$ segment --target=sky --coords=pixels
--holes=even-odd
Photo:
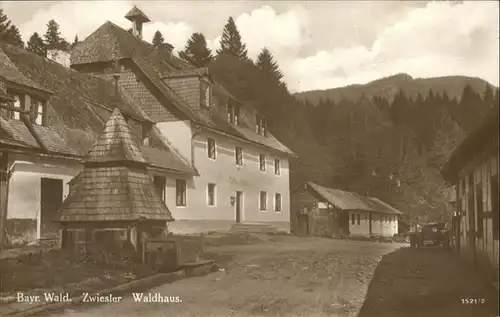
[[[209,48],[216,50],[224,25],[229,17],[233,17],[247,46],[250,57],[254,59],[263,48],[267,47],[274,55],[285,75],[284,79],[292,92],[340,87],[352,84],[362,84],[379,78],[401,73],[407,73],[414,77],[429,77],[459,75],[483,78],[498,87],[499,79],[499,1],[442,1],[436,2],[414,1],[244,1],[57,1],[52,2],[36,1],[1,1],[0,6],[20,31],[26,43],[33,32],[44,33],[49,19],[55,19],[60,25],[62,34],[71,42],[77,34],[81,41],[108,20],[128,29],[132,23],[123,17],[135,4],[153,21],[144,25],[143,37],[150,42],[156,29],[178,50],[183,49],[192,32],[201,32],[207,37]]]

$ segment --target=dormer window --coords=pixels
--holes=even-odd
[[[227,109],[228,117],[228,121],[232,124],[239,125],[240,111],[240,106],[237,104],[233,104],[230,102],[228,102]]]
[[[203,107],[210,107],[211,99],[211,89],[210,84],[209,82],[205,80],[201,80],[200,83],[200,105]]]
[[[268,136],[268,124],[267,119],[264,118],[258,115],[256,117],[256,131],[259,135]]]

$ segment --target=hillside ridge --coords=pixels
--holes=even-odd
[[[459,75],[432,77],[413,77],[405,72],[377,79],[364,84],[355,84],[339,87],[321,90],[313,90],[295,93],[293,96],[298,100],[303,102],[307,101],[316,106],[321,99],[329,99],[335,102],[345,99],[352,101],[358,101],[363,95],[368,98],[381,97],[391,102],[400,89],[409,97],[414,98],[419,94],[426,96],[431,89],[435,93],[443,94],[445,91],[450,98],[460,100],[463,90],[466,85],[470,85],[475,91],[481,94],[485,91],[487,86],[494,89],[498,88],[482,78]]]

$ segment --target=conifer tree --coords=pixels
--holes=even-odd
[[[158,29],[154,34],[152,41],[152,44],[157,47],[161,44],[164,43],[164,38],[162,34]]]
[[[217,50],[217,55],[226,54],[230,54],[235,56],[240,59],[244,60],[248,59],[248,54],[246,46],[243,42],[240,34],[235,23],[233,18],[229,17],[228,21],[224,27],[222,37],[220,43],[221,46],[219,50]]]
[[[18,47],[24,47],[24,43],[21,36],[18,28],[14,25],[11,22],[7,16],[4,12],[2,8],[0,8],[0,41],[11,44]]]
[[[193,33],[191,37],[188,40],[184,50],[179,52],[179,56],[183,59],[189,62],[197,67],[204,67],[209,65],[213,58],[211,51],[207,46],[206,39],[202,33]]]
[[[47,30],[44,36],[44,39],[47,50],[54,50],[52,49],[67,51],[69,48],[69,44],[62,36],[59,30],[60,26],[55,20],[50,20],[47,25]]]
[[[27,44],[27,50],[32,52],[38,55],[45,57],[47,56],[47,52],[44,41],[43,40],[36,31],[30,38]]]
[[[491,86],[487,84],[485,90],[483,94],[483,100],[485,104],[489,107],[492,106],[494,99],[494,94],[493,90]]]
[[[262,51],[259,54],[257,58],[256,64],[260,69],[274,78],[278,81],[279,81],[283,78],[283,74],[280,70],[278,64],[274,59],[274,57],[270,51],[266,48],[264,47]]]
[[[70,46],[71,49],[75,47],[79,42],[78,34],[77,36],[76,34],[73,42]]]

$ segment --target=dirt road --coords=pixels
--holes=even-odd
[[[400,245],[390,244],[310,238],[304,239],[289,237],[287,241],[256,245],[219,247],[211,250],[221,266],[221,271],[206,276],[186,279],[149,290],[150,293],[159,293],[165,296],[179,297],[182,303],[136,303],[132,296],[126,296],[121,303],[100,305],[93,307],[91,303],[82,309],[51,315],[68,317],[95,316],[117,317],[128,316],[225,317],[274,316],[302,316],[306,317],[323,316],[356,316],[362,304],[373,272],[382,255],[394,251]]]
[[[136,303],[132,295],[126,296],[121,303],[99,305],[91,304],[51,316],[77,317],[90,316],[121,317],[145,316],[206,317],[283,317],[321,317],[325,316],[348,317],[496,317],[497,301],[495,292],[485,286],[479,276],[456,261],[451,254],[439,249],[409,249],[400,244],[337,240],[313,238],[280,237],[278,242],[250,245],[236,245],[211,248],[211,255],[221,266],[221,271],[205,276],[186,279],[149,290],[148,293],[180,298],[178,303]]]

